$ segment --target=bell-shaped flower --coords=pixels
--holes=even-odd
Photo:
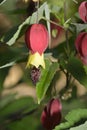
[[[86,23],[87,21],[87,1],[84,1],[80,4],[79,8],[78,12],[79,11],[80,18]]]
[[[60,99],[51,99],[51,100],[45,107],[41,115],[41,121],[43,126],[46,130],[50,130],[54,129],[54,127],[60,123],[62,115],[61,114],[62,105],[61,104],[59,100]]]
[[[25,67],[30,67],[31,65],[36,67],[37,69],[39,66],[43,66],[41,67],[45,68],[44,55],[45,54],[41,54],[41,55],[37,52],[35,53],[32,54],[32,53],[29,54],[28,63],[27,61],[27,66]]]
[[[80,58],[85,65],[87,65],[87,32],[81,32],[77,37],[75,41],[75,44],[77,52],[78,53]]]
[[[45,67],[44,57],[43,55],[45,54],[43,54],[47,47],[49,42],[49,36],[48,32],[46,28],[43,24],[34,24],[30,26],[29,26],[26,32],[25,37],[26,44],[28,48],[30,51],[29,57],[27,65],[27,67],[31,65],[35,65],[33,66],[38,67],[41,65],[44,69]]]

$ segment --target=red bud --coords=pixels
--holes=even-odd
[[[87,64],[87,33],[85,32],[83,32],[79,34],[76,39],[75,43],[76,49],[81,58],[81,59],[83,62],[83,63]]]
[[[85,1],[81,3],[79,7],[79,14],[81,19],[86,23],[87,21],[87,1]]]
[[[82,51],[82,55],[85,57],[87,57],[87,32],[84,37],[81,45]]]
[[[33,24],[31,27],[30,25],[26,32],[25,37],[25,39],[27,46],[33,53],[38,52],[40,54],[42,54],[46,49],[48,45],[49,39],[48,31],[47,31],[46,27],[42,24]]]
[[[77,50],[82,56],[81,45],[82,41],[84,36],[85,36],[85,32],[83,32],[79,34],[76,39],[75,44]]]
[[[55,126],[59,124],[61,120],[61,111],[62,107],[60,101],[57,99],[52,99],[45,107],[42,113],[41,117],[41,121],[43,125],[44,128],[46,128],[46,130],[52,130]]]

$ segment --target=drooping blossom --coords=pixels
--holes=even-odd
[[[29,50],[30,51],[28,60],[27,65],[27,67],[30,67],[32,65],[36,67],[37,69],[39,66],[43,66],[41,67],[45,68],[44,55],[45,54],[43,54],[47,47],[49,42],[49,36],[48,32],[46,28],[43,24],[34,24],[30,26],[29,26],[25,34],[25,41],[27,46]]]
[[[87,65],[87,32],[83,32],[79,33],[79,34],[76,39],[75,42],[75,46],[78,54],[80,58],[85,65]]]
[[[78,12],[79,10],[79,15],[82,20],[86,23],[87,21],[87,1],[85,1],[81,3],[79,7],[79,9]]]
[[[51,99],[51,100],[45,107],[41,115],[41,120],[43,127],[47,130],[51,130],[57,125],[60,123],[61,119],[62,115],[61,117],[61,112],[62,106],[59,100],[60,99],[53,99],[55,98]]]

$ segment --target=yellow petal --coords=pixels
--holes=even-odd
[[[27,67],[28,68],[32,65],[36,67],[37,68],[40,66],[42,66],[44,69],[45,67],[44,54],[40,55],[37,51],[36,53],[32,54],[30,52],[28,60],[26,68]]]

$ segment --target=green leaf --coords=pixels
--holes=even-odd
[[[85,65],[83,66],[86,74],[87,74],[87,66]]]
[[[7,129],[10,130],[39,130],[40,128],[40,115],[39,117],[38,112],[37,114],[35,113],[36,114],[29,115],[24,118],[21,119],[23,120],[19,120],[12,123],[10,123],[4,127]],[[42,130],[42,127],[41,128]]]
[[[67,114],[65,118],[66,120],[66,122],[59,124],[61,125],[56,126],[54,130],[65,130],[73,126],[80,121],[82,120],[80,119],[84,119],[87,120],[87,109],[77,109],[73,110]]]
[[[0,109],[4,108],[5,106],[12,102],[15,98],[15,95],[17,94],[9,94],[11,95],[7,95],[1,98],[0,101]]]
[[[4,2],[8,1],[6,0],[0,0],[0,5],[4,4]]]
[[[12,28],[8,30],[8,31],[1,39],[2,42],[7,43],[14,35],[18,29],[19,25],[17,25]]]
[[[14,9],[6,12],[9,14],[12,15],[16,14],[14,15],[25,14],[26,14],[26,8],[19,8],[21,9],[16,10],[18,9]]]
[[[40,80],[37,84],[36,87],[36,91],[38,99],[38,102],[39,104],[44,97],[46,93],[53,78],[53,77],[57,70],[59,66],[58,63],[52,63],[48,60],[46,60],[46,68],[42,70],[42,75]]]
[[[27,48],[26,50],[25,46],[20,47],[16,47],[12,48],[14,47],[8,47],[7,45],[3,45],[3,43],[0,48],[0,69],[4,68],[9,67],[15,64],[15,63],[20,61],[26,59],[26,58]]]
[[[9,69],[9,67],[2,69],[0,69],[0,93],[2,91],[3,87],[3,83],[8,73]]]
[[[63,7],[64,3],[65,0],[61,0],[63,1],[59,0],[54,1],[52,0],[48,0],[48,2],[54,5],[56,5],[62,7]]]
[[[1,69],[12,66],[14,65],[16,61],[14,61],[9,63],[8,63],[4,65],[0,66],[0,70]]]
[[[71,25],[74,25],[76,29],[77,34],[86,29],[87,28],[87,24],[74,23],[71,23]]]
[[[87,87],[87,75],[84,69],[84,67],[81,61],[75,57],[71,57],[69,60],[66,68],[68,71],[69,72],[83,85],[86,87]]]
[[[7,118],[8,116],[13,114],[20,113],[20,112],[23,113],[28,111],[32,111],[30,110],[37,108],[37,104],[35,104],[33,99],[29,97],[23,97],[25,98],[16,99],[12,102],[9,102],[9,104],[7,104],[4,108],[0,110],[0,121],[4,120],[6,116]]]
[[[45,10],[45,16],[47,20],[50,20],[50,10],[48,5],[46,3]],[[49,47],[50,47],[51,41],[51,32],[50,27],[50,23],[51,22],[47,21],[47,26],[49,34],[49,41],[50,39],[49,43]]]
[[[85,123],[79,126],[71,128],[70,130],[87,130],[87,120]]]
[[[20,25],[18,25],[20,26],[14,29],[16,31],[13,31],[13,37],[11,33],[7,34],[8,35],[4,37],[4,39],[2,39],[3,42],[6,42],[6,44],[10,45],[10,46],[14,44],[19,37],[20,36],[22,36],[24,33],[26,29],[26,27],[30,25],[31,24],[37,23],[36,22],[37,16],[37,12],[36,12],[32,14],[33,15],[29,17]],[[41,20],[42,16],[43,18],[43,13],[45,9],[45,7],[47,4],[48,3],[44,3],[38,10],[38,20]],[[9,35],[9,39],[8,37]],[[3,40],[5,39],[5,41]],[[21,32],[22,30],[22,33]],[[20,34],[20,33],[21,33],[21,34]]]

